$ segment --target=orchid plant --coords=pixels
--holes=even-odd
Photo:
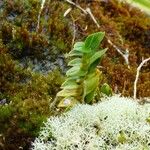
[[[68,66],[72,66],[71,67],[66,73],[67,78],[61,87],[62,89],[61,91],[57,93],[57,97],[63,97],[63,98],[58,105],[58,107],[67,107],[73,105],[78,102],[85,103],[90,103],[93,101],[96,91],[99,86],[99,83],[102,76],[102,74],[97,68],[97,66],[106,52],[108,48],[98,50],[100,42],[101,42],[104,37],[105,33],[103,32],[98,32],[93,34],[92,34],[87,37],[84,42],[79,42],[75,43],[73,48],[68,55],[68,56],[72,58],[70,62],[69,60]],[[111,91],[110,87],[106,84],[105,85],[101,87],[103,93],[110,95]]]

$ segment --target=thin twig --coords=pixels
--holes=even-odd
[[[42,0],[41,6],[38,17],[38,21],[36,29],[37,32],[39,30],[40,22],[41,14],[46,0]]]
[[[127,48],[126,51],[123,55],[123,52],[115,45],[107,38],[108,43],[114,47],[119,54],[123,57],[125,61],[128,66],[128,68],[130,68],[129,63],[128,56],[129,58],[129,52]]]
[[[87,14],[86,10],[85,10],[79,5],[78,5],[70,0],[64,0],[67,2],[75,6],[79,9],[85,14]]]
[[[150,60],[150,57],[142,61],[140,65],[138,66],[136,76],[134,83],[134,94],[133,98],[136,99],[137,95],[137,84],[139,77],[139,73],[143,65]]]
[[[76,28],[75,21],[72,16],[73,28],[73,33],[72,46],[73,46],[75,41],[76,35]]]
[[[72,9],[73,8],[68,8],[65,12],[63,16],[65,17],[69,14]]]
[[[90,15],[91,18],[98,28],[100,28],[100,26],[92,13],[90,8],[86,8],[86,12]]]

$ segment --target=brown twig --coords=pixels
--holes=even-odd
[[[113,46],[114,49],[123,57],[125,61],[128,66],[128,68],[130,68],[129,61],[128,57],[129,59],[129,52],[127,48],[124,54],[116,45],[114,45],[107,37],[107,42],[112,46]]]
[[[100,28],[100,26],[92,13],[90,8],[86,8],[86,12],[90,15],[91,18],[98,28]]]
[[[64,0],[70,4],[75,6],[79,9],[85,14],[87,14],[86,10],[85,10],[79,5],[78,5],[70,0]]]
[[[71,15],[73,27],[73,33],[72,46],[73,46],[75,41],[76,35],[76,28],[75,21],[76,21],[73,17],[72,15]]]
[[[41,6],[38,17],[38,21],[36,29],[37,33],[38,32],[40,25],[40,20],[42,11],[46,0],[42,0],[41,5]]]
[[[142,66],[150,60],[150,57],[146,59],[141,62],[137,69],[136,77],[134,83],[134,89],[133,94],[134,92],[133,98],[136,99],[137,95],[137,83],[139,78],[139,74],[142,67]]]

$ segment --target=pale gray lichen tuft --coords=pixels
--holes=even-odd
[[[135,101],[130,98],[126,98],[117,96],[113,96],[109,98],[104,98],[101,102],[92,106],[90,105],[80,105],[82,104],[76,106],[68,112],[64,114],[59,117],[50,117],[45,124],[45,125],[41,130],[39,137],[35,139],[34,143],[32,145],[32,150],[107,150],[105,149],[114,150],[150,150],[150,122],[147,120],[150,116],[150,104],[140,105]]]

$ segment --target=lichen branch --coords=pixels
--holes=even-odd
[[[137,95],[137,83],[139,78],[139,74],[141,69],[144,64],[150,60],[150,57],[142,61],[140,65],[138,66],[136,76],[134,83],[134,94],[133,98],[136,99]]]

